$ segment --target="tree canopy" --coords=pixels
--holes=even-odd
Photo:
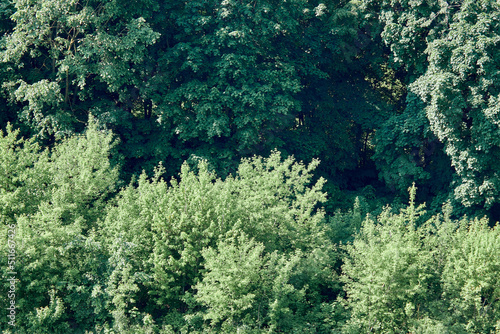
[[[14,306],[15,319],[0,323],[3,333],[500,333],[499,247],[500,193],[500,96],[499,83],[500,3],[493,0],[404,1],[400,0],[191,0],[187,1],[49,0],[0,0],[0,228],[3,237],[0,294],[1,310]]]

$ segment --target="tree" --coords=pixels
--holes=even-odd
[[[398,214],[391,214],[388,208],[376,219],[367,218],[352,244],[345,247],[348,253],[343,266],[343,278],[346,284],[347,306],[351,313],[344,331],[350,333],[378,332],[383,333],[412,332],[444,333],[448,332],[459,333],[494,333],[499,329],[498,314],[500,305],[496,286],[498,279],[499,226],[489,229],[487,219],[463,219],[459,221],[451,220],[452,209],[449,203],[443,207],[443,213],[435,216],[426,222],[420,222],[424,207],[414,205],[415,189],[412,187],[410,205]]]
[[[499,257],[500,253],[500,228],[498,224],[490,228],[486,219],[468,221],[464,219],[455,233],[448,236],[451,246],[446,252],[446,263],[442,271],[443,297],[449,301],[450,327],[457,332],[472,332],[495,333],[500,329],[500,294],[498,272],[500,265]],[[442,229],[451,227],[444,225]]]
[[[499,73],[500,64],[496,51],[499,41],[500,32],[498,23],[491,19],[499,14],[500,7],[490,1],[475,2],[465,1],[454,15],[448,29],[442,37],[429,43],[426,51],[429,63],[427,72],[410,87],[426,104],[425,112],[437,137],[445,144],[445,148],[458,177],[454,189],[455,196],[464,206],[481,205],[488,209],[498,200],[500,189],[496,162],[500,156],[500,123],[498,112],[499,86],[493,78]]]
[[[30,214],[36,211],[38,205],[49,196],[48,191],[48,185],[50,181],[49,171],[46,165],[48,158],[48,151],[42,151],[39,145],[32,139],[18,138],[20,130],[13,130],[12,125],[7,124],[5,135],[0,129],[0,164],[1,168],[0,179],[0,201],[2,204],[0,214],[0,222],[3,224],[14,224],[17,218],[24,214]]]
[[[244,234],[238,235],[235,230],[233,235],[220,240],[216,249],[208,248],[203,251],[206,270],[201,281],[194,287],[197,291],[195,298],[208,308],[203,314],[204,319],[210,320],[210,327],[217,332],[221,331],[230,333],[240,330],[267,330],[277,332],[314,332],[318,330],[327,331],[333,329],[325,320],[330,317],[321,311],[330,304],[318,296],[320,290],[318,286],[333,278],[328,271],[330,257],[318,249],[309,254],[296,250],[287,254],[276,251],[268,253],[262,243],[257,243]]]
[[[199,159],[204,159],[223,176],[235,171],[241,157],[257,154],[265,155],[275,147],[309,161],[319,156],[325,161],[325,176],[332,177],[339,171],[355,168],[361,161],[369,163],[368,137],[380,117],[377,112],[378,97],[364,80],[368,65],[373,57],[368,37],[358,31],[358,5],[339,1],[317,3],[299,0],[290,2],[256,1],[143,1],[132,7],[125,3],[108,0],[84,2],[76,0],[63,2],[38,0],[30,3],[15,0],[12,17],[14,28],[5,32],[1,54],[4,67],[4,89],[19,120],[40,137],[82,132],[90,112],[121,138],[120,150],[127,160],[124,174],[139,174],[144,167],[150,174],[158,161],[163,161],[169,175],[174,175],[185,159],[195,168]],[[356,102],[356,106],[345,105],[347,100]]]
[[[423,119],[423,114],[428,121],[419,123],[433,132],[431,137],[427,132],[420,136],[420,151],[426,151],[429,142],[438,140],[449,158],[454,181],[452,197],[467,207],[490,209],[498,199],[498,170],[493,162],[498,160],[499,137],[498,104],[498,86],[493,78],[498,74],[499,66],[496,50],[498,45],[498,23],[493,18],[498,15],[499,5],[491,1],[413,2],[399,1],[385,1],[381,2],[363,1],[371,13],[377,13],[382,23],[382,39],[390,47],[393,61],[405,68],[408,90],[406,109],[407,118]]]
[[[391,214],[387,208],[375,221],[369,218],[364,221],[361,230],[352,244],[347,246],[348,256],[344,261],[343,270],[349,307],[351,311],[351,316],[347,328],[359,333],[371,331],[387,333],[410,330],[413,319],[420,319],[425,317],[434,295],[432,289],[433,278],[430,263],[431,254],[424,254],[421,250],[423,246],[421,231],[416,230],[417,219],[422,213],[423,206],[415,207],[412,199],[408,208],[397,215]]]
[[[114,142],[112,134],[99,129],[92,119],[85,134],[69,138],[59,143],[50,151],[40,151],[33,140],[16,140],[16,133],[9,128],[7,136],[1,138],[3,165],[17,170],[10,170],[3,178],[1,199],[7,203],[14,200],[9,211],[2,212],[2,236],[8,227],[5,223],[15,226],[16,261],[14,270],[2,267],[3,277],[9,271],[17,272],[16,276],[19,280],[16,287],[17,324],[24,330],[48,333],[65,333],[72,327],[91,328],[109,317],[106,310],[107,297],[103,292],[107,255],[97,233],[99,219],[104,218],[104,206],[115,189],[118,178],[118,169],[109,162]],[[5,285],[2,285],[2,293],[6,294]],[[3,243],[3,251],[8,243]]]
[[[295,279],[292,295],[303,289],[312,308],[331,301],[329,295],[336,289],[334,274],[329,264],[335,259],[335,251],[327,236],[326,227],[322,222],[324,213],[315,206],[326,197],[321,191],[322,181],[309,187],[316,162],[306,167],[290,158],[282,161],[276,152],[267,159],[255,158],[242,161],[236,175],[221,180],[208,170],[206,162],[201,163],[196,174],[184,163],[179,181],[173,180],[169,185],[159,177],[161,170],[157,170],[157,176],[149,181],[144,173],[139,179],[137,187],[129,186],[121,192],[117,205],[109,210],[103,231],[111,255],[122,252],[121,258],[130,265],[112,267],[113,276],[128,278],[114,288],[127,302],[113,305],[112,310],[121,308],[124,315],[130,319],[135,309],[142,314],[152,314],[183,326],[192,326],[190,330],[199,330],[203,323],[196,325],[196,319],[214,319],[214,324],[239,319],[246,313],[236,307],[227,309],[227,303],[215,301],[206,294],[214,289],[222,293],[232,290],[234,286],[212,285],[214,275],[242,275],[265,277],[257,270],[267,263],[258,255],[275,253],[276,269],[270,277],[276,277],[288,261],[298,261],[302,263],[298,270],[295,266],[286,268]],[[248,265],[258,271],[237,274],[230,268],[241,254],[252,254],[254,261]],[[251,304],[254,303],[244,295],[262,293],[253,289],[251,284],[245,291],[231,292],[234,297]],[[260,311],[253,309],[248,324],[271,326],[270,321],[258,320]],[[227,254],[227,263],[223,268],[215,269],[216,254]],[[188,314],[191,320],[187,323],[181,317]],[[242,240],[253,240],[251,248]],[[283,307],[276,308],[276,312],[285,310],[287,301]],[[304,254],[293,260],[297,251]],[[291,314],[308,314],[304,310]],[[274,322],[278,324],[279,315],[275,315]],[[198,297],[196,285],[202,293]],[[205,283],[199,283],[208,275]],[[267,284],[269,290],[274,282]],[[297,299],[294,305],[300,308]]]

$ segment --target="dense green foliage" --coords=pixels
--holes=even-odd
[[[369,218],[364,221],[361,230],[352,245],[345,247],[348,253],[343,268],[348,299],[346,303],[351,312],[351,316],[346,327],[348,333],[382,332],[387,333],[496,333],[500,328],[499,272],[500,268],[500,225],[490,230],[485,219],[454,221],[450,219],[451,206],[444,206],[444,215],[438,215],[418,227],[418,222],[423,212],[423,206],[415,207],[412,199],[409,206],[398,214],[393,214],[387,209],[375,220]]]
[[[467,207],[476,206],[488,209],[499,201],[499,184],[497,162],[499,158],[499,94],[498,77],[500,61],[497,52],[500,40],[500,27],[497,18],[500,10],[498,1],[445,1],[365,1],[369,15],[377,15],[380,19],[382,40],[390,47],[393,64],[402,72],[408,91],[403,115],[412,123],[393,127],[392,132],[408,132],[404,146],[412,150],[413,160],[409,165],[405,160],[407,175],[415,175],[420,179],[429,178],[430,164],[441,165],[432,154],[436,146],[443,149],[449,159],[447,169],[452,168],[453,173],[445,171],[453,181],[449,198]],[[404,121],[399,118],[399,125]]]
[[[0,0],[0,230],[2,240],[0,332],[14,333],[500,333],[500,225],[500,123],[500,39],[500,2],[491,0],[430,1],[376,0],[252,0],[127,1],[109,0]],[[7,316],[12,301],[15,305],[15,327]]]

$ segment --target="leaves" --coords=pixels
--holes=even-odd
[[[346,246],[349,255],[345,260],[343,268],[348,299],[346,304],[351,311],[351,317],[345,330],[356,332],[374,331],[391,333],[390,332],[422,330],[460,332],[483,332],[494,333],[496,324],[496,313],[498,309],[496,293],[493,287],[496,283],[497,261],[498,227],[488,228],[486,220],[463,220],[459,222],[450,220],[450,207],[444,207],[445,216],[436,216],[417,228],[414,220],[422,213],[422,207],[415,208],[413,201],[414,193],[407,209],[396,215],[386,210],[375,220],[368,218],[363,222],[362,229],[351,245]]]
[[[381,4],[380,20],[383,24],[382,38],[390,46],[395,62],[406,65],[409,94],[415,94],[420,100],[420,106],[407,102],[406,112],[417,117],[426,116],[432,132],[444,145],[444,149],[455,172],[454,198],[466,207],[475,206],[483,206],[488,210],[495,202],[498,195],[497,177],[498,171],[493,162],[498,160],[499,124],[496,114],[498,89],[494,79],[498,74],[499,66],[496,51],[499,42],[498,23],[490,18],[497,16],[498,5],[490,1],[471,1],[427,3],[419,2],[388,1]],[[376,6],[370,1],[365,1],[367,6]],[[395,9],[388,8],[396,4]]]

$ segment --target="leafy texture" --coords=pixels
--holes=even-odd
[[[347,247],[348,256],[343,267],[348,307],[351,311],[351,318],[344,330],[348,333],[378,332],[383,333],[412,332],[446,333],[494,333],[498,328],[499,299],[497,290],[498,282],[498,249],[499,225],[489,229],[486,219],[455,222],[450,219],[450,206],[444,208],[445,215],[435,217],[417,228],[416,221],[422,213],[422,206],[416,208],[413,203],[414,191],[409,207],[396,215],[387,210],[375,220],[366,219],[353,244]]]

